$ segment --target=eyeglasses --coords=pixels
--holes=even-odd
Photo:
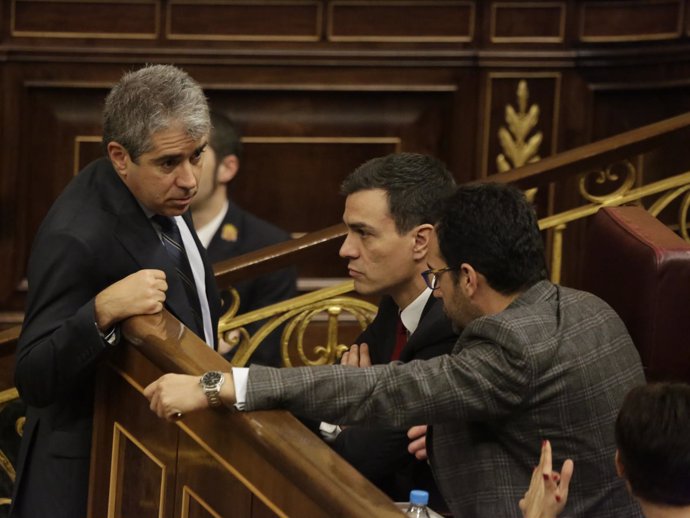
[[[450,266],[452,267],[448,267],[437,269],[429,269],[421,273],[424,280],[428,287],[432,290],[438,289],[439,285],[439,279],[442,273],[449,271],[455,271],[459,270],[459,267]]]

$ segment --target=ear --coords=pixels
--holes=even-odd
[[[433,225],[429,224],[422,224],[413,229],[414,244],[413,247],[413,259],[417,261],[421,261],[425,260],[429,252],[429,248],[432,235],[434,231]]]
[[[239,169],[239,160],[237,156],[233,154],[224,157],[220,163],[218,169],[218,174],[217,181],[220,183],[225,184],[229,182],[234,178],[237,173]]]
[[[128,165],[130,159],[129,154],[124,147],[115,141],[110,141],[107,146],[107,150],[108,156],[116,171],[121,176],[126,177]]]
[[[471,298],[478,291],[479,276],[478,272],[468,263],[462,263],[458,272],[458,282],[461,288],[464,292],[466,296]]]
[[[625,479],[625,472],[624,467],[620,459],[620,453],[618,449],[616,449],[615,458],[615,464],[617,475],[621,478]]]

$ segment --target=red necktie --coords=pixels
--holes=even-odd
[[[396,343],[395,348],[391,356],[391,361],[395,361],[399,359],[402,349],[406,345],[407,341],[407,331],[399,316],[397,323],[396,330]]]

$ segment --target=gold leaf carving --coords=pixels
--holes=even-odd
[[[499,172],[504,172],[517,167],[540,160],[539,149],[543,139],[543,134],[539,131],[529,136],[539,122],[540,110],[538,104],[532,104],[528,109],[529,92],[526,80],[521,80],[518,84],[516,95],[517,99],[518,111],[512,105],[506,105],[505,112],[505,118],[506,126],[499,127],[498,138],[503,152],[498,155],[496,161]]]

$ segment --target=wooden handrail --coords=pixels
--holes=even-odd
[[[343,516],[367,518],[371,516],[397,518],[402,514],[387,497],[286,411],[269,411],[248,413],[210,410],[186,416],[179,424],[182,433],[200,445],[222,464],[232,465],[240,474],[240,478],[255,495],[260,495],[266,505],[283,516],[298,516],[301,503],[297,502],[278,502],[271,499],[271,491],[276,492],[276,482],[257,475],[258,467],[244,465],[243,453],[250,450],[256,459],[257,451],[262,461],[280,472],[320,509],[322,516]],[[139,352],[164,372],[174,372],[197,375],[208,370],[230,371],[230,364],[211,349],[165,309],[160,314],[134,317],[122,322],[123,335],[129,346]],[[113,366],[132,384],[140,388],[151,381],[143,368],[133,366],[136,362],[124,358],[128,355],[127,347],[119,349],[120,357],[114,357]],[[231,444],[243,444],[242,450],[233,449]]]
[[[539,161],[506,172],[490,175],[477,182],[513,183],[523,188],[540,186],[568,175],[587,172],[603,164],[609,164],[650,150],[657,146],[660,141],[675,142],[683,138],[690,138],[690,112],[657,122],[544,158]]]
[[[0,347],[4,347],[5,345],[14,344],[17,342],[21,331],[21,326],[20,325],[0,331]]]
[[[224,261],[214,264],[214,272],[218,286],[226,286],[239,279],[251,277],[285,266],[291,265],[313,253],[316,247],[346,235],[346,228],[344,224],[340,223],[305,235],[293,240],[276,244]]]

